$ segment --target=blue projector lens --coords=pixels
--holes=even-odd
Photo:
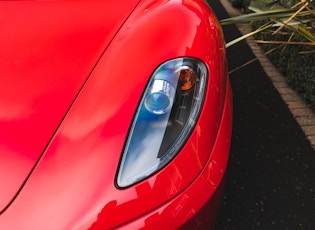
[[[173,86],[168,82],[164,80],[154,80],[150,87],[149,92],[145,99],[144,104],[147,110],[152,113],[158,115],[164,114],[170,111],[173,104],[174,99],[175,95],[175,90]]]

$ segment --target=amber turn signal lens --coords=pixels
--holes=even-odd
[[[188,90],[192,88],[194,85],[196,81],[196,76],[194,71],[190,69],[182,69],[181,71],[180,69],[179,83],[180,89],[184,91],[184,90]]]

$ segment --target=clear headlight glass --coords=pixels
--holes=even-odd
[[[164,63],[154,72],[143,96],[132,124],[122,157],[117,176],[117,186],[121,188],[127,187],[136,183],[151,175],[169,163],[176,155],[184,144],[195,125],[200,111],[205,93],[207,76],[207,69],[204,63],[198,59],[190,58],[177,58]]]

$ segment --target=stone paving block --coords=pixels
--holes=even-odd
[[[301,99],[295,95],[293,94],[284,94],[286,95],[281,95],[285,102],[286,101],[300,101]]]
[[[303,126],[303,128],[302,128],[306,135],[309,136],[315,136],[315,125],[311,126]]]
[[[294,116],[296,117],[300,117],[304,116],[305,117],[309,117],[313,116],[313,112],[312,109],[303,107],[299,108],[296,108],[291,110]]]
[[[305,108],[305,105],[299,101],[286,101],[286,103],[288,106],[290,110],[300,108]]]
[[[296,119],[301,126],[311,126],[315,125],[315,118],[313,117],[306,117],[302,116],[304,117],[296,117]]]
[[[313,136],[309,136],[307,137],[314,149],[315,149],[315,135],[311,135]]]
[[[280,74],[276,71],[271,72],[270,70],[270,73],[268,75],[273,82],[280,82],[284,81],[284,78],[278,75]]]
[[[269,67],[274,68],[274,67],[270,62],[268,59],[261,59],[260,61],[262,66],[265,68],[265,67]]]
[[[283,81],[279,81],[277,82],[273,82],[274,85],[277,89],[284,88],[288,87],[287,83]]]
[[[268,65],[266,64],[263,65],[264,70],[267,70],[268,72],[269,75],[269,71],[277,72],[278,73],[277,69],[272,65],[271,66],[269,60],[268,62],[269,64]]]
[[[265,57],[265,55],[260,49],[253,47],[251,48],[254,50],[256,57],[260,59]]]
[[[291,88],[287,87],[282,87],[284,88],[279,88],[278,90],[280,94],[293,94],[299,96],[296,92],[296,91]]]

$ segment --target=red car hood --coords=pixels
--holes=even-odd
[[[120,27],[137,4],[138,0],[118,1],[86,1],[7,1],[1,2],[0,13],[1,28],[0,45],[0,159],[1,164],[0,171],[0,213],[12,202],[22,186],[26,181],[68,110],[83,86],[92,70],[109,43]]]

